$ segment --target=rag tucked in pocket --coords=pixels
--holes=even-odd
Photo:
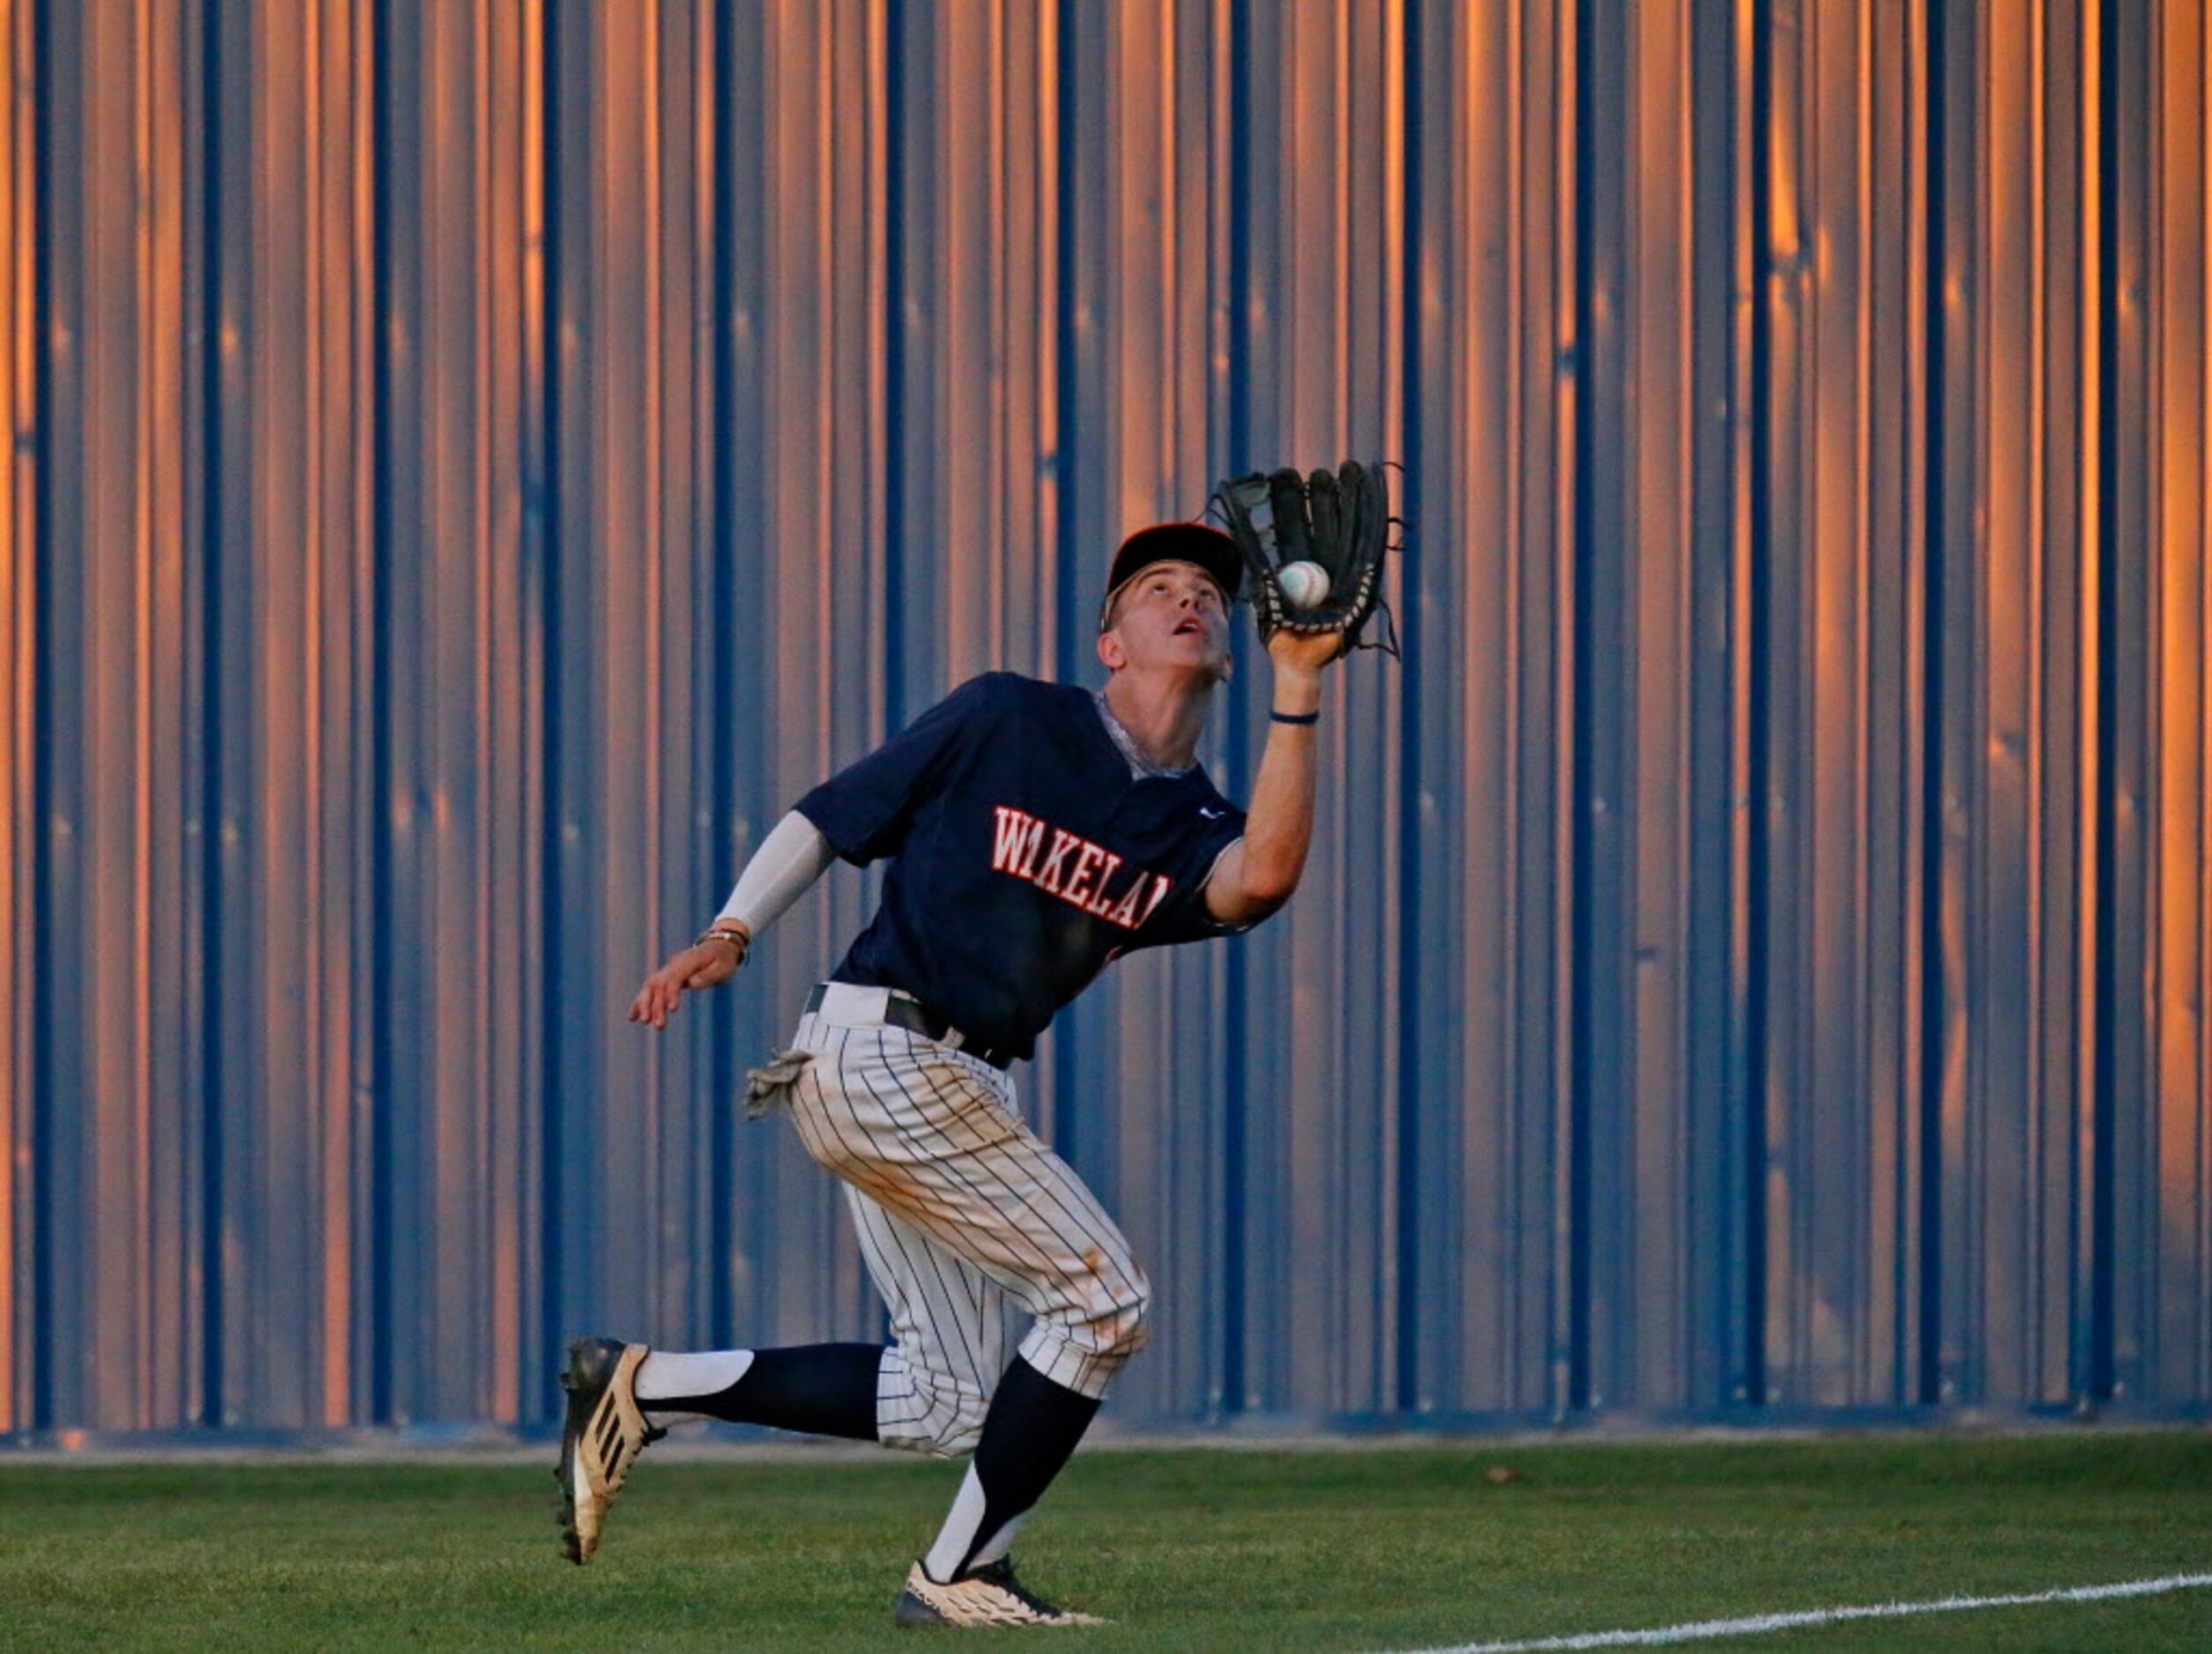
[[[782,1106],[791,1088],[814,1058],[814,1053],[800,1049],[791,1049],[774,1053],[768,1062],[747,1072],[746,1111],[749,1118],[758,1119]]]

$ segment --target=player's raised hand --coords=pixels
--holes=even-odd
[[[1279,629],[1266,643],[1269,654],[1277,668],[1315,673],[1340,657],[1345,643],[1344,632],[1298,633]]]
[[[628,1011],[628,1020],[664,1030],[668,1017],[677,1010],[683,991],[703,991],[729,980],[743,963],[746,949],[729,941],[703,938],[672,957],[644,982]]]

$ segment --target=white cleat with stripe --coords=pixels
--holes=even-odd
[[[995,1628],[1103,1625],[1109,1622],[1095,1616],[1053,1606],[1032,1595],[1016,1580],[1010,1560],[1005,1559],[973,1569],[948,1584],[931,1579],[919,1561],[912,1566],[904,1591],[894,1608],[894,1622],[902,1627],[944,1626],[967,1628]]]
[[[601,1338],[582,1338],[572,1342],[559,1383],[568,1395],[560,1462],[555,1474],[562,1490],[560,1520],[567,1557],[581,1566],[596,1551],[609,1508],[646,1446],[666,1433],[647,1422],[634,1395],[635,1375],[648,1353],[647,1346]]]

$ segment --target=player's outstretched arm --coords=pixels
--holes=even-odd
[[[727,982],[743,964],[754,935],[765,931],[816,881],[835,856],[828,840],[805,816],[795,810],[788,813],[748,862],[714,926],[648,977],[631,1006],[627,1019],[663,1030],[684,991],[702,991]]]
[[[1228,924],[1248,924],[1267,917],[1287,901],[1299,882],[1311,841],[1314,811],[1316,729],[1313,724],[1271,721],[1247,817],[1246,837],[1224,853],[1206,887],[1207,908],[1215,919]],[[1304,719],[1319,712],[1321,669],[1336,656],[1342,639],[1335,634],[1300,635],[1278,631],[1268,645],[1274,668],[1273,713]]]
[[[735,926],[726,926],[727,941],[708,935],[679,952],[647,978],[629,1009],[627,1020],[664,1029],[684,991],[700,991],[721,985],[735,975],[749,952],[750,935],[739,937]]]

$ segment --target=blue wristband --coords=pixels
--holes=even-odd
[[[1270,709],[1270,720],[1275,722],[1296,726],[1312,726],[1318,723],[1320,714],[1318,711],[1306,714],[1290,714]]]

